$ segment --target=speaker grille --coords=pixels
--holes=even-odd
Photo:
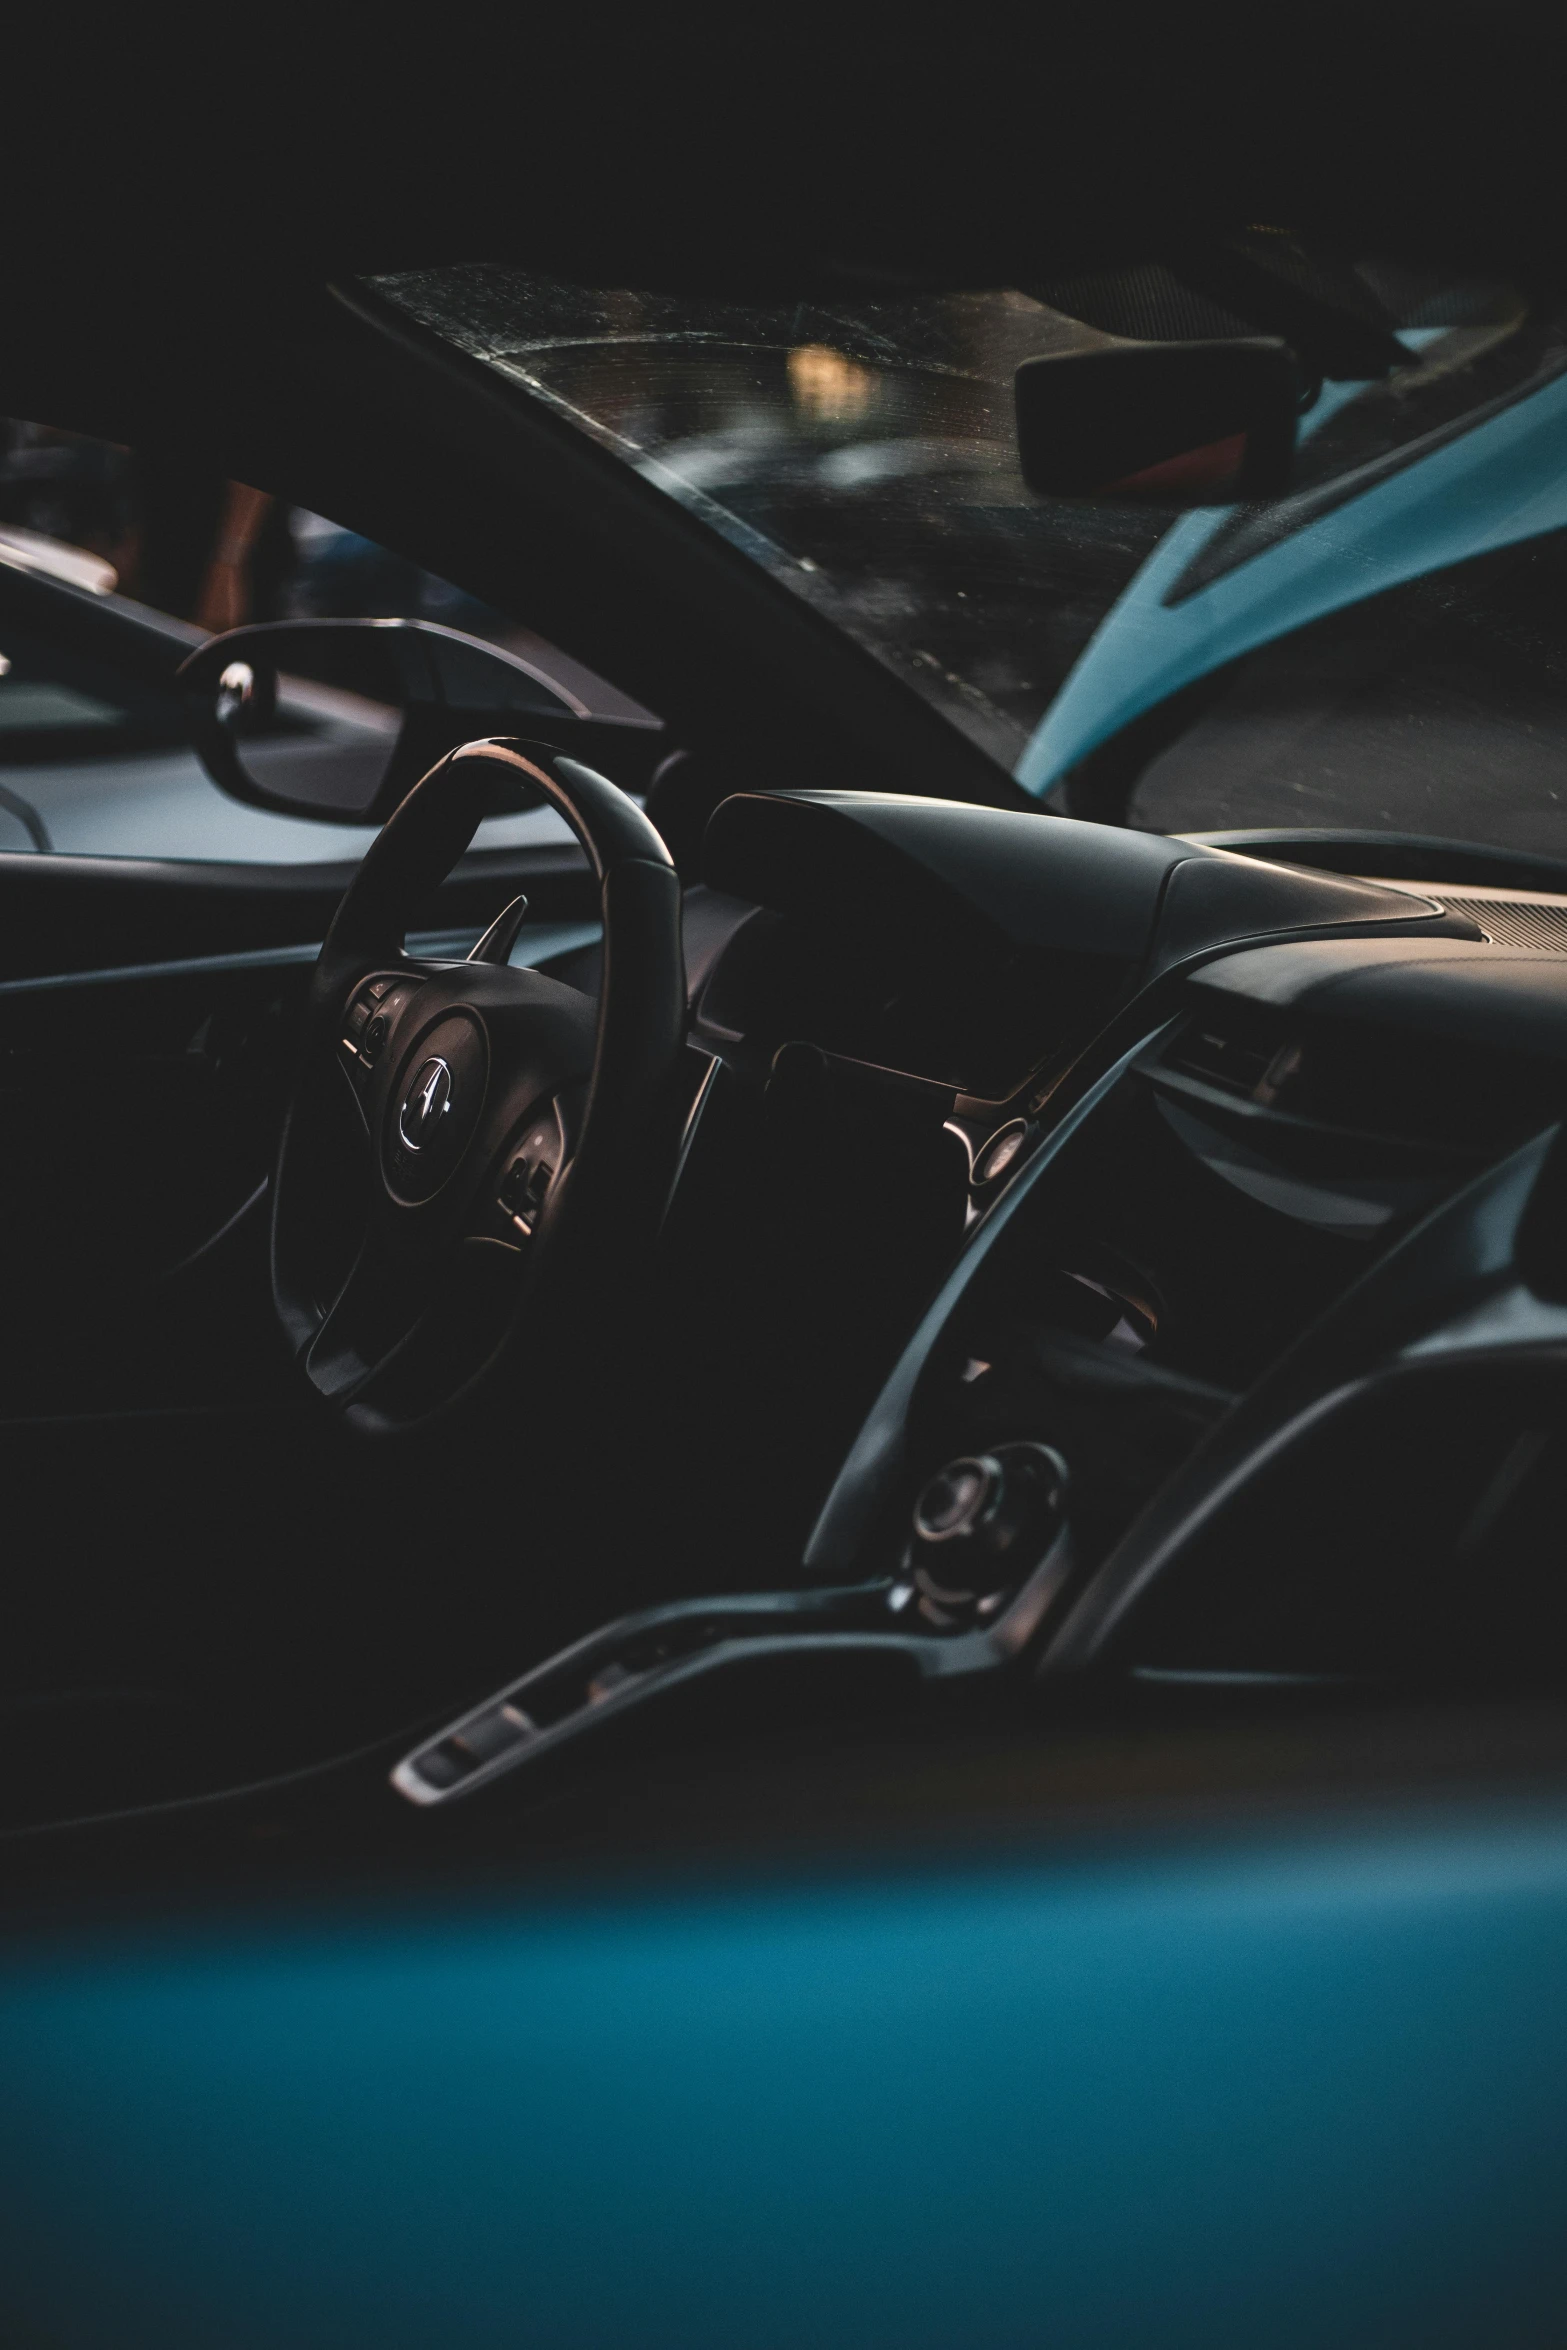
[[[1494,943],[1552,953],[1567,953],[1567,902],[1531,901],[1520,898],[1496,899],[1480,896],[1455,896],[1442,891],[1441,902],[1452,912],[1473,919]]]

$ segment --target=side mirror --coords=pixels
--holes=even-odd
[[[382,823],[435,761],[464,741],[491,735],[516,735],[568,749],[634,791],[642,790],[663,748],[657,723],[593,717],[582,703],[517,654],[423,620],[346,620],[259,623],[213,637],[186,660],[178,672],[198,753],[214,781],[235,799],[290,815],[341,824]],[[518,808],[537,798],[518,789]]]
[[[1303,384],[1295,354],[1280,339],[1260,338],[1166,343],[1118,343],[1034,358],[1019,365],[1014,379],[1020,468],[1030,489],[1059,499],[1099,497],[1178,508],[1269,498],[1288,488]]]

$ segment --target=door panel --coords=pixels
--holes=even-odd
[[[238,804],[209,779],[190,745],[188,712],[175,674],[203,630],[59,569],[69,550],[12,533],[0,548],[0,1274],[7,1302],[6,1345],[0,1349],[0,1413],[122,1408],[266,1389],[282,1361],[266,1303],[264,1198],[315,954],[374,828],[308,824]],[[475,846],[414,917],[423,952],[460,956],[506,903],[525,893],[532,917],[517,953],[532,958],[597,938],[598,898],[587,861],[551,809],[487,821]],[[636,785],[661,751],[660,723],[597,681],[587,703],[542,691],[536,732],[566,734],[580,754]]]
[[[122,969],[183,959],[319,942],[356,867],[353,863],[274,865],[0,853],[0,981]],[[421,911],[415,927],[430,930],[480,929],[520,891],[528,895],[533,917],[553,922],[597,920],[597,892],[585,859],[574,844],[470,852]]]
[[[0,1277],[7,1303],[7,1343],[0,1351],[0,1414],[181,1402],[268,1385],[281,1367],[265,1297],[265,1198],[317,946],[337,898],[315,869],[167,867],[25,857],[0,876],[0,928],[11,966],[95,958],[103,968],[36,971],[0,981]],[[520,887],[536,908],[513,949],[517,961],[544,962],[596,938],[596,893],[582,858],[554,849],[531,857],[495,852],[470,859],[430,902],[431,927],[409,934],[413,951],[459,958]],[[215,942],[256,940],[223,953],[200,952]]]

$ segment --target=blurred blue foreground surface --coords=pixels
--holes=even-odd
[[[354,2350],[477,2344],[954,2349],[959,2345],[1561,2344],[1567,2326],[1567,1815],[1539,1808],[1363,1823],[1350,1832],[801,1884],[636,1892],[441,1915],[356,1917],[12,1944],[0,1989],[0,2343],[68,2350]]]

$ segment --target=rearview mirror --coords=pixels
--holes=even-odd
[[[518,654],[423,620],[347,620],[262,623],[215,636],[188,658],[179,671],[196,747],[213,779],[234,798],[290,815],[341,824],[381,823],[436,761],[462,742],[492,735],[515,736],[568,748],[633,791],[641,789],[662,746],[657,722],[594,717],[580,700]],[[520,809],[538,798],[519,784],[514,803]]]
[[[1262,337],[1167,343],[1117,343],[1041,356],[1021,363],[1014,379],[1020,467],[1027,485],[1039,494],[1063,498],[1101,497],[1180,508],[1268,498],[1288,488],[1303,383],[1296,359],[1285,343]]]

